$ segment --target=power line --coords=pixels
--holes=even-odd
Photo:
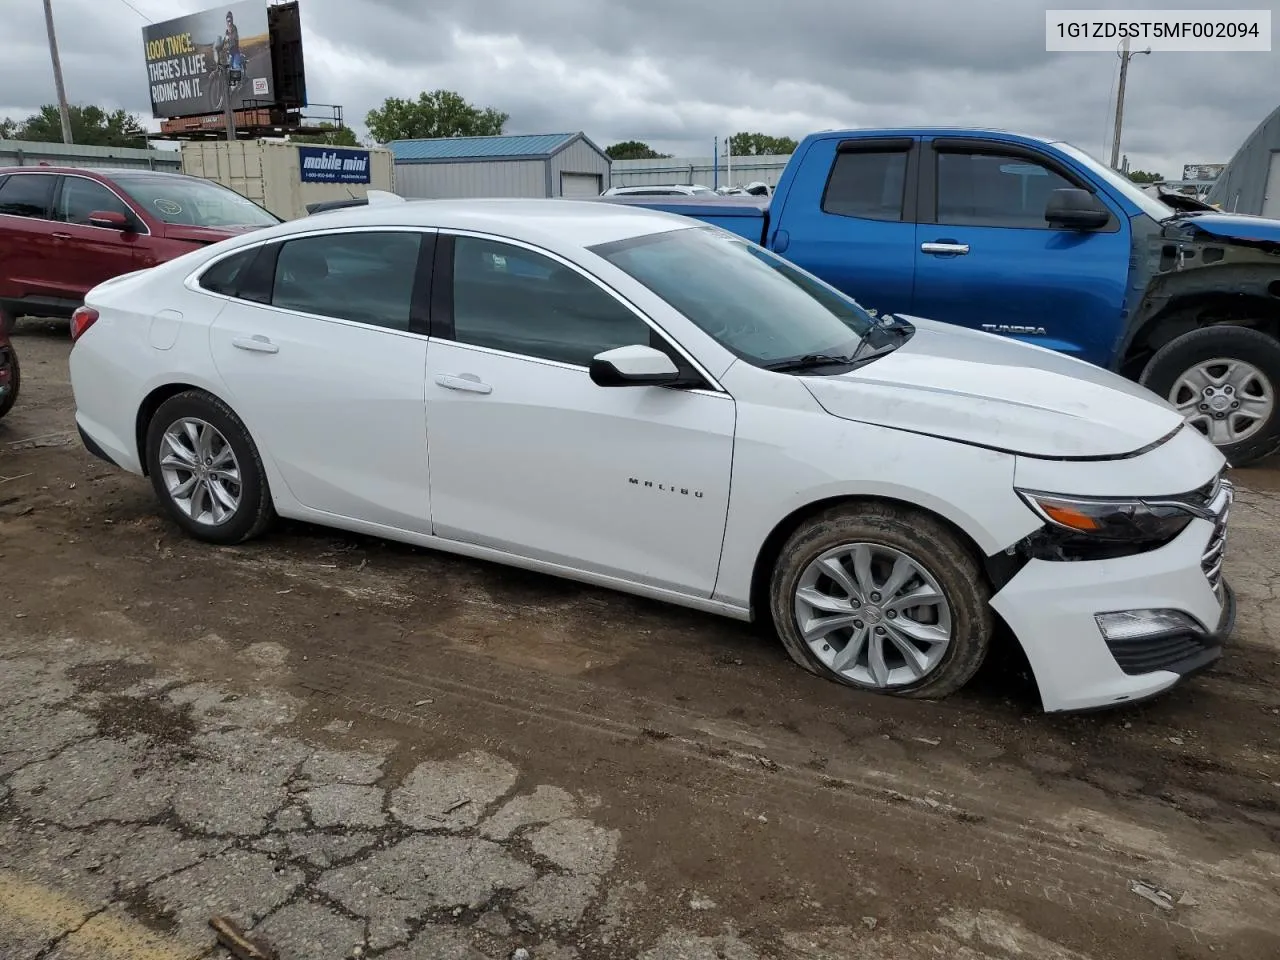
[[[153,23],[154,21],[140,10],[129,0],[119,0],[127,7],[140,17],[149,23]]]

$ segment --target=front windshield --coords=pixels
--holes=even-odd
[[[876,324],[870,315],[853,300],[766,250],[739,237],[714,228],[693,227],[603,244],[589,249],[651,290],[732,353],[758,366],[809,355],[850,356],[863,334]]]
[[[1136,205],[1148,216],[1159,222],[1175,215],[1175,210],[1155,197],[1148,194],[1126,177],[1096,159],[1084,151],[1068,143],[1058,142],[1054,145],[1085,166]]]
[[[118,185],[151,215],[168,224],[216,228],[247,227],[267,227],[281,222],[278,218],[231,189],[208,180],[180,177],[125,177],[117,177]]]

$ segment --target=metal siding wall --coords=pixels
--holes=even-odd
[[[500,160],[450,163],[400,163],[395,165],[396,192],[407,198],[471,198],[494,197],[539,198],[546,196],[546,162],[538,160],[508,161]]]
[[[101,147],[82,145],[10,140],[0,140],[0,166],[37,165],[43,161],[51,165],[78,167],[112,167],[151,168],[176,172],[182,166],[179,151]]]
[[[1224,211],[1244,214],[1259,215],[1263,208],[1272,153],[1280,151],[1280,109],[1276,109],[1249,137],[1231,160],[1207,195],[1208,201],[1221,207]]]
[[[579,140],[549,160],[551,169],[551,196],[561,196],[561,172],[574,173],[599,174],[601,181],[601,190],[607,189],[611,184],[610,164],[608,157],[600,154],[583,140]]]
[[[674,158],[653,160],[614,160],[612,167],[612,186],[630,186],[684,184],[699,184],[709,187],[728,185],[725,157],[719,157],[719,175],[717,180],[715,159],[711,157]],[[741,186],[757,181],[776,186],[791,155],[772,156],[745,156],[732,158],[732,185]]]

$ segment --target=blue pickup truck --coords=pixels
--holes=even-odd
[[[1177,211],[1071,144],[993,130],[929,128],[833,131],[810,135],[797,148],[771,198],[605,198],[616,202],[669,211],[713,224],[771,248],[880,313],[922,316],[1025,340],[1116,371],[1167,398],[1238,467],[1280,449],[1280,221],[1202,211]]]

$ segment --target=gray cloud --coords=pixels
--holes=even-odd
[[[836,5],[829,0],[737,0],[731,5],[668,0],[434,0],[428,7],[417,0],[302,0],[309,93],[313,102],[341,104],[353,126],[383,98],[443,87],[510,113],[512,132],[584,131],[603,144],[633,137],[678,154],[709,154],[713,137],[747,128],[794,136],[829,127],[934,124],[998,126],[1066,138],[1101,156],[1108,140],[1117,58],[1108,53],[1046,54],[1044,47],[1044,7],[1017,0],[903,0],[889,4]],[[1131,66],[1123,147],[1133,165],[1177,176],[1183,163],[1225,161],[1275,103],[1275,59],[1269,54],[1156,54],[1137,58]],[[68,94],[73,100],[149,113],[141,49],[142,20],[120,0],[54,0]],[[8,42],[0,68],[0,115],[25,115],[54,98],[40,5],[0,0]],[[131,0],[140,10],[157,20],[203,8],[199,0]],[[1090,7],[1133,8],[1135,0],[1091,0]],[[1161,7],[1204,7],[1203,0],[1163,0]]]

